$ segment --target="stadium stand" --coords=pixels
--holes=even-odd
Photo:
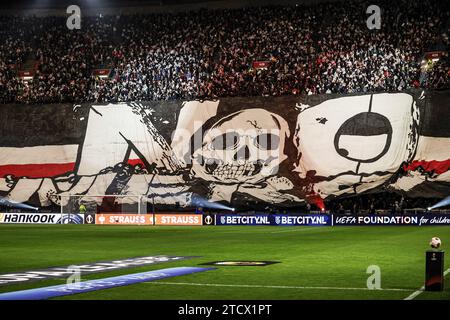
[[[166,13],[135,15],[110,15],[83,18],[82,30],[67,31],[65,21],[66,17],[20,17],[4,16],[0,21],[0,103],[52,103],[113,102],[145,100],[201,99],[234,96],[270,96],[305,94],[399,91],[416,87],[435,89],[449,88],[448,33],[450,12],[448,2],[427,1],[418,2],[398,1],[395,6],[387,5],[389,1],[381,1],[383,26],[380,30],[367,30],[365,9],[369,3],[353,2],[337,3],[320,3],[313,6],[273,6],[218,10],[200,10],[182,13]],[[439,62],[430,64],[425,71],[421,67],[425,52],[436,51],[443,53]],[[95,70],[107,70],[107,76],[99,77]],[[28,75],[29,81],[24,81],[22,75]]]

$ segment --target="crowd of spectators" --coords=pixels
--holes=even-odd
[[[450,87],[448,58],[442,59],[428,71],[426,77],[421,77],[421,62],[424,52],[437,49],[448,51],[448,22],[450,18],[449,2],[445,1],[397,1],[395,5],[386,0],[377,2],[381,9],[381,29],[369,30],[366,24],[368,3],[357,1],[322,3],[311,6],[277,6],[219,10],[201,10],[183,13],[176,13],[82,17],[81,30],[69,30],[66,26],[66,17],[0,17],[0,103],[112,102],[142,100],[201,99],[231,96],[245,96],[396,91],[417,87],[440,89]],[[36,70],[33,81],[25,82],[17,78],[17,73],[30,60]],[[110,68],[112,72],[110,78],[100,79],[91,72],[99,68]],[[264,61],[263,68],[253,65],[258,61]]]
[[[431,198],[411,198],[390,192],[385,192],[383,193],[358,195],[360,196],[333,200],[329,201],[326,205],[328,210],[334,213],[341,214],[375,214],[380,212],[394,214],[400,214],[408,212],[412,213],[417,212],[421,213],[429,207],[437,203],[441,199]]]
[[[436,63],[433,66],[432,72],[427,73],[426,83],[426,87],[437,89],[444,89],[449,88],[450,78],[450,65],[449,61],[448,54],[446,54]]]

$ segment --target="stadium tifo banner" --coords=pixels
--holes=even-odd
[[[252,215],[243,215],[217,214],[215,217],[215,225],[266,225],[289,226],[298,226],[302,225],[307,226],[331,226],[332,220],[332,216],[326,215],[266,215],[262,214]]]
[[[44,105],[40,106],[14,105],[0,106],[0,196],[16,201],[46,206],[70,199],[59,195],[128,195],[149,195],[149,201],[163,208],[198,206],[197,199],[226,204],[232,207],[263,207],[270,205],[292,206],[307,201],[323,208],[323,200],[381,190],[396,191],[410,196],[443,197],[450,193],[450,107],[450,91],[431,92],[413,91],[400,93],[380,93],[372,94],[229,98],[212,101],[178,101],[123,103],[103,105]],[[129,202],[136,202],[136,197],[130,197]]]
[[[84,224],[84,214],[71,214],[49,213],[0,213],[0,223],[21,224]]]
[[[359,225],[363,226],[374,225],[413,225],[418,226],[441,225],[450,225],[450,215],[432,215],[403,215],[393,216],[389,215],[383,216],[378,216],[374,215],[368,216],[333,216],[333,222],[334,226],[349,225]]]

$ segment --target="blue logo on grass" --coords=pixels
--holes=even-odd
[[[59,285],[28,290],[18,291],[0,294],[0,300],[39,300],[62,296],[70,295],[111,288],[145,282],[158,280],[166,278],[212,270],[216,268],[186,267],[179,267],[177,268],[169,268],[145,272],[126,275],[86,281],[63,285]]]

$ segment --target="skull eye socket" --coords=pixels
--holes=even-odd
[[[239,135],[235,132],[230,132],[221,135],[213,139],[211,143],[212,149],[217,150],[227,150],[236,149],[238,145],[240,139]]]
[[[256,143],[258,148],[265,150],[274,150],[278,148],[279,144],[279,136],[278,136],[274,134],[261,134],[256,137]]]

